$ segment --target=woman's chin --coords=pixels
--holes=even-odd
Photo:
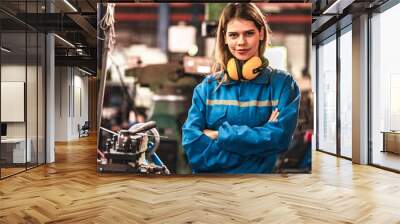
[[[235,55],[236,59],[243,61],[245,61],[249,59],[250,57],[251,56],[243,55]]]

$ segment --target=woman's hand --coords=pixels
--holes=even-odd
[[[218,131],[208,129],[204,129],[206,130],[203,130],[203,133],[213,140],[218,138]],[[269,122],[277,122],[278,120],[279,112],[277,108],[271,113],[271,115],[268,121]]]
[[[270,118],[269,118],[268,122],[276,122],[278,121],[278,117],[279,113],[278,108],[275,108],[271,114]]]
[[[213,139],[213,140],[218,138],[218,131],[208,129],[204,129],[206,130],[203,130],[203,133],[212,139]]]

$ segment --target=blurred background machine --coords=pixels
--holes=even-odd
[[[199,74],[193,74],[185,73],[183,63],[170,64],[157,64],[144,67],[127,70],[126,75],[133,77],[137,80],[135,104],[138,107],[147,108],[147,113],[149,120],[153,120],[157,122],[158,129],[161,135],[168,137],[161,139],[160,145],[159,156],[168,166],[172,173],[185,174],[191,173],[191,169],[188,165],[181,143],[181,128],[187,116],[187,112],[190,108],[193,89],[202,78]],[[147,100],[153,103],[147,106],[142,96],[148,96]],[[151,96],[145,94],[151,92]]]
[[[145,174],[170,174],[170,172],[160,159],[155,152],[158,148],[160,143],[160,136],[156,128],[156,123],[153,121],[143,123],[139,123],[126,130],[122,130],[117,133],[102,127],[100,129],[108,134],[109,136],[106,140],[105,146],[103,150],[98,150],[98,170],[101,172],[129,172]]]
[[[107,145],[110,138],[109,133],[121,133],[121,131],[129,129],[136,124],[151,120],[157,122],[157,129],[160,135],[167,137],[160,139],[158,154],[159,157],[169,169],[171,173],[186,174],[192,173],[189,166],[181,144],[181,128],[187,116],[187,112],[190,108],[192,96],[194,88],[201,80],[204,76],[204,73],[198,73],[198,67],[204,71],[206,66],[210,69],[210,61],[203,58],[195,58],[185,57],[185,60],[178,63],[160,64],[154,64],[143,66],[139,66],[124,70],[123,72],[119,71],[120,66],[116,65],[114,68],[121,78],[112,80],[111,74],[108,75],[104,96],[104,102],[102,112],[102,124],[103,130],[109,130],[108,132],[102,131],[99,135],[99,151],[107,151]],[[188,59],[193,61],[189,63],[190,67],[184,65],[188,63]]]

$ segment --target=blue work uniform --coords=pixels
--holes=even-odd
[[[250,81],[230,81],[222,83],[218,88],[218,75],[207,76],[194,90],[192,102],[187,119],[182,127],[183,135],[183,147],[194,173],[270,173],[280,153],[286,151],[296,126],[300,99],[300,91],[292,76],[287,72],[267,67],[254,79]],[[204,129],[218,130],[218,138],[214,140],[202,133]],[[270,116],[275,107],[279,110],[278,122],[268,122]]]

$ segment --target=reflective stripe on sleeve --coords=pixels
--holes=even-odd
[[[278,100],[274,100],[256,101],[258,100],[246,101],[228,100],[207,100],[206,104],[209,105],[223,105],[232,106],[247,107],[251,107],[255,106],[259,107],[276,106],[278,105]]]

